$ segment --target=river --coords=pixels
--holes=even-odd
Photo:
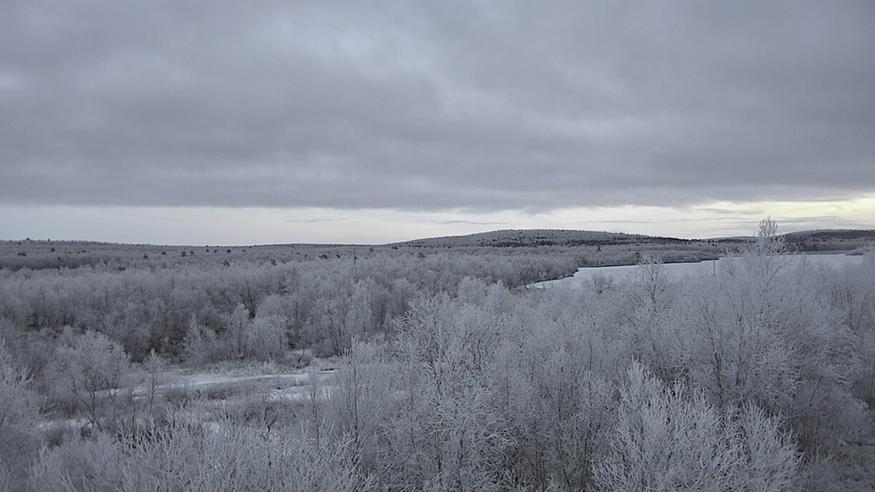
[[[626,265],[622,266],[590,267],[580,267],[573,276],[560,279],[534,283],[526,286],[530,288],[574,288],[578,289],[592,284],[592,280],[594,276],[612,277],[614,281],[621,281],[636,271],[637,265]],[[687,263],[668,263],[663,265],[664,272],[675,278],[691,275],[695,275],[715,273],[725,268],[733,262],[739,261],[739,257],[724,257],[717,260]],[[794,264],[799,264],[817,266],[824,266],[830,268],[839,268],[849,265],[860,265],[865,257],[858,255],[832,254],[809,254],[807,255],[786,255],[787,259]]]

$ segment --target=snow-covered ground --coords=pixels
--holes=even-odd
[[[328,398],[332,389],[332,381],[335,371],[332,367],[323,369],[297,369],[290,371],[283,371],[249,374],[234,374],[241,371],[230,370],[226,373],[213,371],[207,372],[184,372],[179,369],[172,369],[162,372],[157,379],[161,382],[155,386],[156,395],[182,394],[194,397],[216,391],[209,399],[210,407],[221,406],[241,397],[250,398],[261,398],[269,402],[307,402],[314,393],[311,379],[315,376],[317,398]],[[41,432],[56,429],[76,429],[88,425],[88,419],[83,417],[75,418],[52,418],[38,422],[37,427]],[[126,393],[132,390],[133,398],[137,400],[148,397],[150,390],[148,385],[140,384],[132,388],[127,387],[104,390],[102,394],[107,395],[111,392]],[[226,390],[228,395],[222,395]]]
[[[245,383],[273,383],[283,386],[301,387],[310,384],[311,373],[301,370],[289,373],[275,373],[235,376],[219,373],[196,373],[172,376],[171,381],[158,384],[155,389],[160,393],[172,390],[185,389],[190,390],[207,389],[214,386]],[[334,372],[333,368],[317,371],[318,382],[323,382],[330,378]],[[145,385],[138,385],[134,391],[135,398],[149,393],[149,388]]]

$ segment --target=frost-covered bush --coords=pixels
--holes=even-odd
[[[505,452],[507,471],[517,486],[545,487],[551,484],[562,489],[588,489],[591,485],[590,463],[604,453],[606,446],[606,433],[613,421],[613,384],[605,377],[613,371],[614,358],[617,354],[603,340],[592,324],[575,322],[573,316],[557,315],[552,304],[538,307],[534,319],[541,320],[536,324],[522,324],[519,329],[505,328],[488,369],[487,387],[491,398],[492,411],[505,425],[511,441]],[[550,320],[551,315],[561,319]],[[511,319],[500,319],[507,323]]]
[[[734,490],[783,491],[793,489],[799,476],[799,459],[793,439],[780,428],[779,422],[755,407],[748,406],[736,413],[721,414],[700,396],[688,393],[680,383],[667,388],[639,365],[633,364],[628,373],[628,384],[621,389],[616,426],[611,437],[611,451],[605,459],[593,467],[599,490],[645,490],[662,491],[685,490],[717,491]]]
[[[130,391],[121,389],[122,378],[129,372],[129,360],[121,346],[100,333],[89,331],[79,334],[74,334],[69,330],[64,334],[65,341],[58,345],[53,357],[44,370],[43,378],[51,400],[68,410],[76,410],[84,412],[91,424],[99,428],[121,417],[122,408],[130,405],[131,395]]]
[[[446,295],[414,302],[402,325],[394,353],[393,376],[394,386],[371,385],[377,395],[390,392],[391,397],[370,409],[389,416],[384,420],[378,420],[377,437],[377,476],[381,486],[397,489],[488,490],[497,488],[503,481],[501,464],[510,438],[499,416],[493,411],[488,390],[481,384],[496,345],[488,343],[497,334],[499,327],[489,315],[469,306],[457,310]]]
[[[677,300],[679,296],[679,286],[673,282],[658,259],[646,256],[638,265],[627,288],[627,294],[620,326],[624,328],[625,343],[633,357],[647,364],[662,381],[672,381],[684,373],[687,352],[687,339],[677,323]]]
[[[235,354],[239,357],[240,352],[236,351],[237,341],[229,334],[221,338],[215,331],[199,321],[194,315],[190,321],[182,342],[183,348],[183,359],[186,363],[196,366],[232,358]]]
[[[191,425],[177,421],[164,425],[151,425],[138,434],[116,439],[103,433],[91,440],[74,440],[52,449],[44,449],[30,473],[32,490],[146,491],[165,490],[207,491],[228,490],[354,491],[367,489],[370,482],[359,470],[349,451],[349,442],[343,438],[318,444],[308,439],[291,438],[280,434],[263,434],[227,421],[208,426]]]
[[[285,334],[284,321],[280,316],[266,316],[268,317],[257,316],[246,330],[244,334],[244,338],[245,356],[260,360],[271,360],[276,358],[283,354],[288,348]]]
[[[37,449],[37,443],[34,428],[38,414],[37,396],[32,390],[27,368],[19,364],[8,351],[4,340],[0,337],[0,490],[13,490],[20,487],[26,467]]]
[[[349,436],[352,449],[357,455],[363,466],[378,469],[385,460],[383,446],[385,441],[383,434],[390,429],[397,410],[396,400],[400,397],[396,364],[382,347],[369,343],[354,342],[349,352],[344,356],[332,382],[331,397],[328,401],[326,411],[335,431],[344,433]]]
[[[518,353],[503,351],[496,368],[496,386],[491,388],[493,411],[502,417],[511,437],[511,444],[506,454],[510,457],[513,473],[521,483],[553,484],[563,489],[586,489],[592,485],[591,466],[606,450],[606,435],[613,420],[612,385],[587,368],[586,358],[560,347],[554,347],[537,356],[536,362]],[[506,361],[508,355],[515,360]]]
[[[470,277],[463,278],[458,287],[457,298],[460,302],[476,304],[482,302],[486,295],[488,286],[483,280]]]

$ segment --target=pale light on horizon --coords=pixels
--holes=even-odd
[[[0,239],[20,239],[87,240],[128,243],[177,244],[220,244],[343,243],[382,244],[436,236],[459,235],[503,229],[566,229],[595,230],[688,238],[707,238],[752,234],[761,217],[770,216],[777,220],[782,232],[815,229],[875,228],[875,195],[864,195],[842,200],[806,201],[713,202],[694,206],[674,207],[636,206],[562,208],[540,214],[514,210],[478,213],[467,211],[412,212],[387,209],[280,208],[180,207],[0,206]]]

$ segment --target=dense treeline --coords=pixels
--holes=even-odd
[[[454,256],[521,257],[550,258],[554,261],[574,261],[579,266],[627,265],[637,263],[644,255],[657,256],[665,262],[696,261],[716,258],[722,254],[737,251],[740,244],[746,244],[748,240],[688,240],[579,231],[563,231],[576,235],[607,237],[592,241],[552,241],[543,239],[536,231],[515,231],[529,236],[526,241],[500,246],[490,243],[481,246],[478,242],[445,243],[439,238],[392,245],[357,246],[353,245],[308,245],[304,244],[241,246],[171,246],[52,241],[0,241],[0,270],[58,270],[88,267],[98,271],[123,271],[127,269],[170,269],[195,266],[214,268],[242,263],[253,265],[270,265],[341,260],[353,263],[359,260],[429,256],[450,253]]]
[[[460,255],[396,256],[348,262],[332,262],[159,270],[28,272],[5,273],[0,284],[0,337],[0,393],[0,443],[22,443],[14,448],[1,447],[0,484],[44,490],[392,489],[477,490],[848,490],[871,487],[872,476],[849,477],[845,467],[872,435],[871,408],[875,398],[875,257],[866,257],[859,268],[835,271],[787,261],[772,222],[764,221],[757,241],[742,258],[712,275],[679,279],[667,275],[659,261],[644,258],[634,279],[610,283],[599,279],[588,289],[542,291],[511,288],[574,267],[561,260]],[[320,355],[344,354],[330,380],[312,379],[290,422],[281,426],[266,406],[247,418],[232,415],[205,425],[184,405],[155,390],[167,358],[193,365],[230,358],[272,359],[291,348],[305,348]],[[38,441],[34,431],[40,405],[80,417],[87,435]]]
[[[416,294],[454,293],[462,277],[471,276],[516,287],[533,281],[570,275],[576,269],[571,259],[537,256],[450,255],[445,253],[425,256],[382,256],[359,260],[354,264],[348,260],[293,262],[281,264],[239,262],[229,266],[206,264],[163,269],[128,268],[123,271],[104,271],[85,268],[56,271],[21,271],[0,273],[0,317],[15,325],[27,338],[27,345],[33,353],[28,358],[29,368],[38,369],[45,363],[39,357],[64,326],[103,333],[122,345],[135,360],[142,360],[151,350],[177,358],[183,354],[186,335],[222,339],[228,346],[241,328],[251,325],[280,333],[291,347],[311,348],[319,355],[330,355],[348,348],[352,333],[364,335],[387,331],[390,321],[405,311],[408,301]],[[231,358],[242,355],[229,348],[212,353],[211,358]]]

